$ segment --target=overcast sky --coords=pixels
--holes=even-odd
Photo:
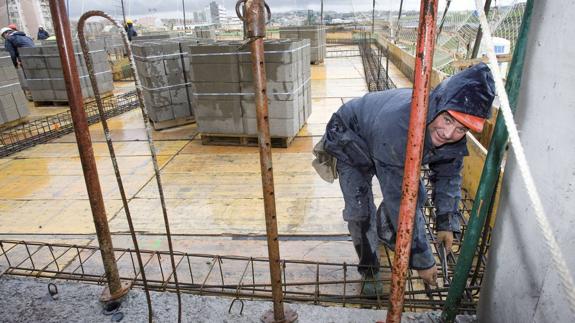
[[[137,17],[154,15],[160,17],[180,16],[182,12],[182,0],[123,0],[127,17]],[[117,14],[121,16],[121,0],[74,0],[67,1],[70,5],[70,13],[72,17],[77,17],[82,13],[89,10],[102,10],[113,15]],[[350,12],[371,10],[373,0],[324,0],[324,11],[331,11]],[[267,0],[267,2],[273,12],[287,11],[298,9],[306,9],[319,10],[320,6],[321,0]],[[452,0],[449,10],[469,10],[475,8],[475,0]],[[212,0],[184,0],[187,13],[199,10],[207,6]],[[376,10],[399,10],[400,0],[376,0]],[[404,0],[403,9],[408,10],[419,9],[420,0]],[[234,11],[236,0],[217,0],[216,2],[224,5],[230,15]],[[511,4],[519,0],[496,0],[492,2],[500,5]],[[439,10],[443,10],[447,0],[439,0],[440,5]]]

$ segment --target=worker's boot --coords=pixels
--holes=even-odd
[[[381,274],[378,272],[373,274],[364,274],[362,279],[361,294],[363,296],[371,297],[375,298],[379,297],[379,298],[383,297],[383,283],[381,278]]]

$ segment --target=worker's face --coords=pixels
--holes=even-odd
[[[455,119],[447,112],[442,112],[428,125],[427,129],[433,145],[434,147],[438,147],[447,144],[456,142],[462,139],[465,135],[468,130],[469,129]]]

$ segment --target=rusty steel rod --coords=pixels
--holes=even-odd
[[[386,323],[400,323],[403,309],[405,286],[411,247],[415,213],[417,204],[420,181],[420,173],[429,97],[430,79],[432,68],[435,39],[435,33],[437,10],[437,0],[422,0],[421,2],[414,76],[414,87],[412,97],[406,152],[398,225],[394,262],[392,272],[392,277],[390,301],[390,307],[387,317]]]
[[[114,171],[117,183],[128,225],[135,251],[141,275],[148,308],[148,321],[151,323],[153,315],[151,299],[147,284],[146,276],[137,238],[135,232],[128,201],[122,180],[121,174],[117,160],[111,134],[106,119],[104,108],[94,70],[92,59],[90,55],[88,45],[84,33],[84,28],[87,20],[91,17],[102,17],[101,11],[88,11],[81,16],[77,24],[78,36],[92,87],[101,122]],[[123,32],[123,36],[127,42],[127,35]]]
[[[83,100],[74,52],[69,22],[64,1],[60,0],[50,0],[49,4],[59,51],[72,119],[89,200],[106,275],[109,291],[112,299],[123,296],[127,291],[122,285],[115,260],[111,235],[109,230],[101,188],[86,117],[83,107]]]
[[[264,49],[265,25],[265,4],[263,0],[247,0],[244,12],[251,52],[252,72],[254,81],[257,123],[260,160],[266,229],[269,262],[273,301],[273,322],[289,322],[295,320],[294,316],[295,312],[284,312],[281,270],[276,211],[270,134],[269,123],[267,90]],[[262,321],[272,321],[270,313],[265,313]]]

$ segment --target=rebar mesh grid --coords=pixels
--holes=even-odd
[[[167,251],[141,250],[149,290],[187,293],[230,297],[236,299],[272,299],[271,284],[269,278],[269,262],[267,258],[194,254],[178,251],[174,252],[179,289],[174,282]],[[383,293],[374,297],[361,296],[362,281],[356,264],[321,262],[298,260],[281,260],[283,293],[286,301],[330,305],[384,308],[388,307],[393,252],[382,246],[380,274],[384,287]],[[82,246],[69,244],[0,240],[0,275],[8,275],[67,280],[98,284],[105,284],[106,280],[99,249],[95,246]],[[459,244],[464,233],[473,202],[464,191],[460,206],[462,233],[454,243],[454,252],[443,259],[439,254],[440,247],[435,238],[434,210],[432,200],[433,189],[431,180],[432,172],[425,166],[421,172],[427,191],[427,202],[424,208],[427,232],[439,267],[446,269],[439,271],[439,285],[436,289],[426,286],[414,272],[410,271],[405,296],[405,311],[440,310],[444,303],[459,251]],[[486,238],[477,251],[475,270],[470,273],[463,301],[459,309],[461,313],[474,314],[486,261],[489,236],[484,234]],[[142,288],[143,284],[133,249],[115,248],[115,256],[122,280],[132,281],[134,286]]]
[[[364,33],[359,42],[359,48],[363,63],[365,78],[368,89],[370,92],[379,91],[396,88],[396,86],[390,77],[385,66],[386,49],[371,38],[370,34]]]
[[[65,135],[74,131],[70,111],[67,111],[46,117],[4,130],[0,134],[0,157],[5,157],[20,151]],[[135,91],[130,92],[105,98],[103,102],[106,118],[110,118],[139,107]],[[94,124],[100,121],[96,103],[93,101],[85,104],[85,108],[87,119],[89,124]]]

